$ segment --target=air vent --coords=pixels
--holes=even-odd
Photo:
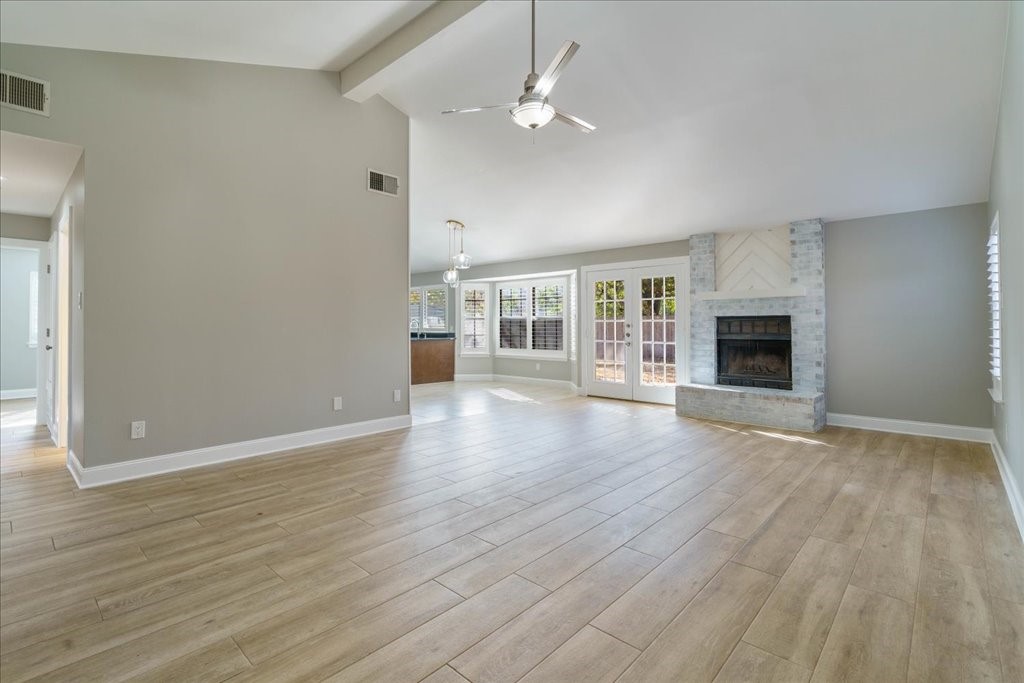
[[[399,180],[396,176],[385,174],[381,172],[370,169],[368,169],[368,181],[367,190],[391,196],[398,196],[399,188]]]
[[[49,116],[50,85],[47,81],[7,71],[0,71],[0,104],[14,109],[42,115]]]

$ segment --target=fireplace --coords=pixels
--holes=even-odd
[[[723,385],[771,388],[793,390],[791,327],[790,316],[748,316],[744,317],[717,317],[717,383]]]

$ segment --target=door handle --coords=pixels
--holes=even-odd
[[[53,349],[54,348],[50,345],[46,345],[44,349],[48,351]]]
[[[626,347],[631,346],[631,342],[630,341],[626,341],[625,344]]]

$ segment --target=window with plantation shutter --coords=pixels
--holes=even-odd
[[[999,219],[997,214],[990,228],[990,234],[987,245],[987,264],[990,313],[990,363],[992,378],[992,386],[990,392],[994,400],[1001,401],[1001,295],[999,264],[1000,251],[999,232]]]
[[[535,350],[560,351],[564,349],[564,303],[565,287],[561,284],[532,287],[533,303],[532,347]]]
[[[422,289],[414,288],[409,290],[409,326],[411,331],[419,331],[422,327]]]
[[[499,349],[527,349],[528,330],[529,296],[529,287],[499,287]]]
[[[448,331],[447,308],[448,310],[447,286],[411,288],[409,296],[409,326],[411,332],[432,331]]]
[[[563,278],[531,281],[519,281],[496,284],[498,310],[496,355],[563,359],[567,357],[566,333],[567,280]]]
[[[488,353],[487,327],[487,285],[463,285],[462,292],[462,348],[464,353]]]

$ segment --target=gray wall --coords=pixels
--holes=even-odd
[[[465,279],[495,278],[537,273],[577,270],[577,288],[584,286],[578,272],[584,266],[684,256],[688,255],[688,240],[560,255],[541,258],[473,266],[469,271],[463,273]],[[472,356],[461,358],[456,350],[456,374],[491,374],[573,381],[573,364],[577,365],[575,378],[580,376],[580,359],[564,361],[529,360]],[[414,286],[441,283],[441,272],[412,274],[411,281]],[[457,296],[449,296],[449,319],[454,327],[457,320]],[[577,301],[581,301],[582,291],[577,291]],[[467,245],[467,253],[472,254],[471,245]]]
[[[26,249],[2,247],[0,251],[0,390],[35,389],[37,382],[37,349],[28,346],[29,324],[29,273],[38,270],[39,256],[38,252]]]
[[[408,179],[408,118],[379,97],[360,105],[342,98],[335,73],[3,44],[0,53],[4,68],[52,81],[50,119],[3,108],[0,125],[5,130],[84,146],[89,219],[77,221],[72,300],[84,290],[85,308],[77,315],[82,331],[72,348],[72,372],[81,371],[82,405],[72,404],[73,448],[86,467],[376,418],[407,414],[407,358],[408,206],[405,194],[396,199],[365,191],[366,167],[378,168]],[[129,422],[147,420],[147,438],[129,441]],[[75,435],[75,413],[87,416],[81,445]],[[332,412],[331,397],[345,396],[345,411]],[[403,388],[403,401],[394,404],[391,392]],[[82,344],[80,363],[73,357],[76,344]]]
[[[1018,2],[1010,3],[1008,31],[999,119],[990,182],[989,219],[999,213],[1001,240],[1001,269],[1003,302],[1002,317],[1003,404],[993,404],[994,430],[1020,491],[1024,491],[1024,191],[1024,105],[1024,7]]]
[[[50,234],[50,219],[46,217],[39,217],[5,213],[0,213],[0,237],[24,239],[42,241],[48,241]]]
[[[985,204],[971,205],[844,221],[826,224],[825,259],[828,353],[827,358],[828,412],[981,427],[992,425],[988,397],[985,244],[988,236]]]

